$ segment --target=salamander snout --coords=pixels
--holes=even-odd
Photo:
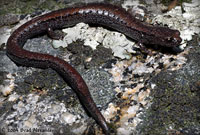
[[[172,39],[172,41],[176,44],[181,45],[179,44],[183,41],[182,40],[180,36],[180,32],[178,31],[176,31],[173,36]]]
[[[180,36],[180,32],[176,30],[173,34],[169,35],[166,39],[167,41],[170,45],[171,46],[179,46],[182,41],[181,37]]]

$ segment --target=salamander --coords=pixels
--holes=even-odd
[[[90,24],[96,24],[110,28],[120,32],[124,34],[128,37],[143,44],[152,44],[169,47],[176,47],[180,45],[181,41],[180,32],[166,27],[161,27],[157,26],[147,25],[143,23],[134,17],[124,9],[120,7],[111,4],[95,3],[92,3],[84,5],[62,9],[55,11],[36,17],[22,25],[13,32],[9,38],[7,42],[6,53],[9,58],[18,65],[45,69],[50,68],[56,71],[70,86],[76,93],[80,101],[87,111],[91,116],[100,126],[105,134],[109,135],[110,131],[108,127],[105,119],[97,107],[92,98],[87,86],[85,82],[79,73],[69,64],[65,61],[57,57],[48,54],[44,54],[36,52],[33,52],[23,49],[25,42],[29,39],[34,37],[38,35],[45,34],[50,30],[60,29],[64,27],[72,26],[78,23],[82,22]]]

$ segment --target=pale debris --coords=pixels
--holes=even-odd
[[[133,62],[131,66],[130,65],[129,69],[133,69],[133,73],[136,74],[141,75],[145,73],[152,73],[154,69],[151,67],[147,67],[146,64],[142,63],[138,61],[139,62]]]
[[[12,91],[14,87],[14,85],[8,86],[6,86],[0,85],[0,89],[3,95],[6,96],[10,94],[11,94]]]
[[[111,48],[114,54],[114,56],[124,59],[129,59],[131,58],[131,54],[129,53],[133,53],[136,51],[133,51],[132,47],[134,44],[135,43],[130,41],[125,37],[126,36],[122,34],[117,32],[108,32],[105,37],[103,41],[103,46],[107,48]]]
[[[12,93],[14,94],[9,95],[8,101],[12,101],[10,102],[16,101],[19,97],[18,93],[17,95],[16,92]]]
[[[62,114],[61,117],[64,122],[70,125],[72,125],[75,121],[76,123],[77,117],[78,119],[77,115],[74,115],[68,112],[66,112]]]
[[[63,47],[63,48],[67,47],[67,42],[64,40],[53,40],[52,44],[54,48],[56,48]]]
[[[126,99],[137,100],[135,99],[139,98],[134,96],[136,92],[138,92],[140,88],[144,87],[144,84],[142,83],[138,83],[140,84],[136,84],[138,85],[134,88],[125,88],[125,92],[123,92],[122,99]]]
[[[132,1],[134,0],[126,0],[122,5],[123,8],[127,10],[129,11],[127,12],[131,12],[132,15],[137,18],[137,15],[144,16],[145,16],[144,8],[143,10],[141,7],[145,7],[142,3],[141,5],[139,0]],[[147,0],[146,2],[148,2]]]
[[[0,28],[0,36],[1,34],[0,39],[0,45],[2,45],[2,44],[7,42],[7,38],[8,39],[10,35],[11,29],[8,29],[8,27],[4,27],[6,26]]]
[[[132,131],[121,127],[117,129],[117,135],[130,135]]]
[[[102,114],[106,120],[107,121],[109,122],[111,118],[113,118],[117,113],[117,112],[120,108],[115,106],[113,103],[110,103],[107,108],[106,110],[102,110]]]
[[[9,75],[8,73],[6,78],[8,78],[3,81],[9,83],[5,85],[1,84],[3,85],[0,85],[0,92],[5,96],[6,96],[10,95],[13,90],[15,85],[14,82],[15,78],[9,73]]]
[[[168,55],[164,54],[162,58],[163,59],[161,59],[158,61],[157,62],[158,65],[158,62],[163,63],[163,66],[164,64],[165,68],[169,68],[167,69],[172,71],[180,69],[183,65],[185,62],[186,64],[187,59],[184,55],[188,54],[188,49],[184,51],[185,52],[180,53],[177,55]],[[175,61],[170,61],[171,58],[175,59],[173,60]]]
[[[115,64],[116,65],[111,68],[113,69],[109,69],[108,72],[112,74],[112,76],[113,76],[110,80],[114,82],[120,82],[123,78],[123,72],[125,68],[129,66],[127,62],[125,61],[119,61]]]
[[[36,114],[35,116],[34,114],[30,116],[24,123],[24,127],[27,128],[36,128],[37,127],[36,124],[37,120],[36,119]]]
[[[132,58],[132,64],[128,67],[131,72],[132,70],[133,74],[143,75],[141,74],[148,73],[152,73],[155,69],[155,68],[147,66],[148,63],[150,63],[157,66],[155,63],[155,58],[152,56],[147,56],[147,59],[146,57],[145,62],[142,62],[140,61],[135,57]]]
[[[87,129],[87,125],[84,123],[78,128],[72,129],[72,132],[77,135],[83,134],[86,130]]]
[[[139,4],[139,1],[137,0],[135,1],[131,0],[127,0],[123,2],[125,3],[121,4],[123,5],[121,6],[127,10],[130,9],[127,7],[131,7],[129,6],[137,8],[137,7],[142,4]]]

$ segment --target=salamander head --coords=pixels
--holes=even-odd
[[[174,30],[166,27],[151,27],[153,28],[149,29],[149,33],[152,35],[149,39],[148,37],[148,41],[150,41],[150,44],[154,44],[163,46],[168,47],[175,47],[179,46],[182,40],[180,36],[180,32],[178,30]],[[148,33],[147,34],[148,36]]]
[[[175,46],[179,46],[182,41],[181,37],[180,36],[180,32],[176,30],[172,30],[175,31],[170,35],[166,35],[165,40],[164,38],[165,41],[163,42],[166,42],[166,46],[171,47]]]

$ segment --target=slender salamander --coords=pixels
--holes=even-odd
[[[85,82],[82,78],[80,74],[70,65],[65,61],[57,57],[48,54],[44,54],[35,52],[31,52],[23,49],[25,42],[29,39],[39,35],[47,33],[48,29],[54,30],[63,28],[63,26],[72,26],[78,23],[82,22],[92,24],[98,24],[104,26],[109,27],[120,32],[124,34],[128,37],[143,44],[154,44],[162,46],[171,47],[175,47],[180,45],[181,41],[180,34],[178,30],[174,30],[164,27],[153,26],[144,24],[134,17],[124,9],[115,5],[99,3],[86,4],[86,5],[62,9],[55,11],[36,17],[22,25],[12,33],[7,42],[7,46],[6,51],[8,57],[17,64],[23,66],[39,68],[45,69],[50,68],[56,71],[72,88],[78,96],[80,101],[92,117],[100,126],[105,134],[109,135],[110,131],[106,123],[106,121],[97,107],[92,98]]]

